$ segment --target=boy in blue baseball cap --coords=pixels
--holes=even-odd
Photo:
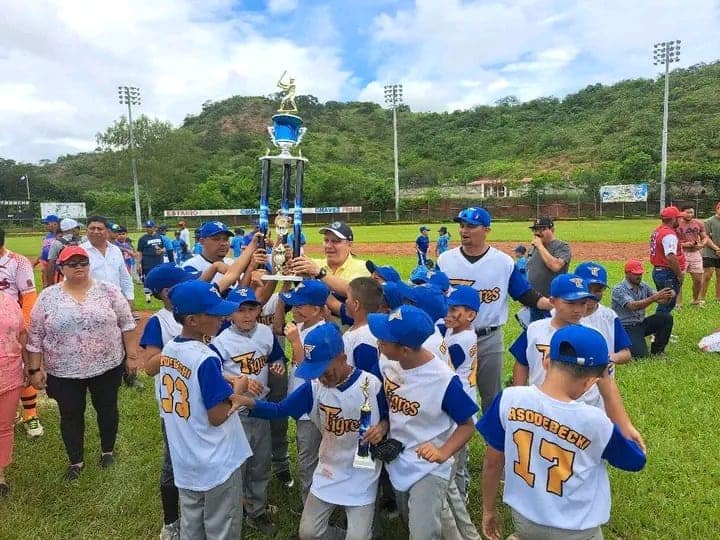
[[[403,448],[398,457],[386,465],[402,517],[409,527],[411,538],[440,538],[442,529],[441,518],[453,473],[453,456],[469,441],[473,433],[473,416],[479,408],[466,394],[458,377],[447,363],[422,346],[435,330],[433,322],[425,312],[414,306],[404,305],[386,314],[369,314],[368,319],[370,330],[377,339],[381,355],[380,364],[389,411],[389,436],[402,444]]]
[[[379,443],[388,431],[387,408],[381,383],[378,377],[347,364],[342,335],[334,324],[328,323],[316,327],[304,337],[304,358],[297,370],[297,375],[307,380],[279,403],[244,398],[244,404],[251,410],[251,417],[273,419],[290,416],[298,419],[307,414],[321,434],[321,446],[329,450],[320,452],[318,464],[314,471],[308,497],[305,501],[300,524],[299,538],[346,537],[344,532],[328,525],[334,507],[344,507],[347,517],[347,529],[353,533],[348,538],[371,538],[374,510],[381,462],[376,460],[372,468],[355,468],[353,464],[359,441],[362,408],[367,394],[371,412],[370,425],[362,440],[373,445]]]
[[[591,261],[580,263],[575,269],[575,275],[584,278],[588,284],[589,291],[593,296],[587,300],[585,316],[580,320],[581,324],[595,328],[603,334],[610,350],[611,361],[615,364],[624,364],[631,361],[631,340],[616,313],[611,309],[600,303],[607,286],[607,271],[601,264]]]
[[[482,530],[486,538],[496,540],[502,538],[502,522],[497,509],[497,491],[505,470],[503,499],[512,509],[516,535],[520,538],[602,538],[601,526],[608,521],[610,513],[610,489],[608,476],[603,460],[623,470],[640,471],[647,461],[643,449],[624,435],[601,410],[583,403],[579,398],[606,376],[611,364],[605,340],[597,330],[572,324],[559,329],[550,340],[548,353],[543,360],[546,376],[539,386],[507,388],[496,397],[492,405],[476,425],[487,443],[483,469],[482,499],[483,503]]]
[[[513,381],[515,386],[523,386],[527,384],[538,386],[545,380],[546,373],[543,362],[548,353],[552,337],[556,331],[571,324],[577,324],[584,318],[587,302],[594,296],[589,292],[586,280],[573,274],[560,274],[552,280],[550,287],[550,299],[553,309],[551,317],[532,322],[527,329],[511,347],[510,351],[516,359],[513,370]],[[613,376],[598,379],[598,384],[591,386],[588,391],[579,398],[586,403],[604,409],[612,421],[619,425],[624,435],[635,440],[644,449],[644,443],[641,435],[633,425],[625,409],[622,398]],[[615,370],[611,366],[610,374]]]
[[[281,327],[285,317],[285,304],[292,307],[293,322],[285,323],[283,332],[292,349],[292,364],[289,376],[288,395],[307,381],[296,373],[306,357],[304,347],[305,337],[315,328],[325,324],[325,306],[331,290],[320,280],[306,280],[301,282],[293,289],[279,294],[274,323],[275,328]],[[298,467],[301,484],[301,494],[302,504],[307,499],[314,471],[317,465],[321,434],[307,415],[303,415],[296,421],[296,439],[298,451]]]
[[[430,242],[429,234],[430,230],[427,226],[423,225],[419,227],[419,235],[416,239],[416,251],[418,259],[418,266],[425,266],[427,259],[427,253],[429,248]]]
[[[372,278],[381,285],[387,282],[400,282],[402,279],[398,271],[393,267],[388,265],[384,266],[378,265],[372,261],[366,261],[365,265]]]
[[[249,382],[247,377],[231,378],[232,384],[222,375],[222,363],[216,352],[205,344],[206,336],[216,335],[223,319],[238,310],[238,304],[223,300],[214,285],[196,280],[190,280],[172,287],[168,295],[176,321],[182,325],[181,334],[165,345],[161,356],[157,397],[171,455],[175,482],[180,494],[181,522],[182,536],[188,538],[202,538],[235,539],[241,537],[242,521],[242,465],[252,453],[238,415],[232,414],[240,405],[238,398],[248,390]]]

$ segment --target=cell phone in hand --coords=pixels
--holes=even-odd
[[[674,289],[674,281],[671,279],[667,279],[666,281],[665,279],[664,287],[668,289]]]

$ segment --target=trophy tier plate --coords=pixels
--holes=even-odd
[[[287,282],[285,281],[295,282],[299,282],[304,281],[304,277],[293,275],[271,274],[266,274],[261,277],[261,280],[268,281],[280,281]]]

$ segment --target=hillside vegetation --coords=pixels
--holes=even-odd
[[[595,84],[562,99],[547,97],[520,104],[512,95],[492,105],[448,113],[415,113],[405,106],[398,109],[401,186],[428,188],[465,183],[479,177],[510,179],[533,178],[531,188],[572,184],[592,192],[603,183],[656,182],[659,176],[663,80],[632,79],[609,86]],[[141,115],[134,125],[142,197],[150,196],[156,216],[165,208],[240,208],[257,206],[259,158],[270,144],[265,130],[277,105],[276,97],[234,97],[222,101],[204,103],[200,114],[187,117],[179,128]],[[301,96],[297,102],[308,131],[301,150],[310,161],[306,174],[305,202],[309,206],[359,204],[375,210],[392,207],[392,113],[371,102],[320,102],[312,96]],[[127,146],[127,121],[123,118],[97,136],[98,148],[95,152],[64,156],[53,163],[31,165],[0,158],[0,198],[24,198],[24,185],[17,180],[22,173],[31,175],[33,200],[87,201],[88,209],[114,215],[133,214],[132,184]],[[679,196],[693,187],[715,196],[720,188],[720,63],[674,70],[671,77],[668,183]]]

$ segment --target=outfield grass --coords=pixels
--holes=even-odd
[[[617,379],[632,418],[646,439],[649,451],[647,468],[638,474],[611,470],[613,505],[611,520],[604,530],[607,539],[694,539],[717,538],[720,521],[720,470],[715,462],[720,441],[720,416],[715,413],[720,377],[717,367],[719,355],[698,352],[697,342],[704,335],[714,330],[720,319],[720,304],[711,301],[705,308],[686,307],[676,313],[676,331],[680,341],[669,345],[667,359],[639,361],[617,368]],[[161,456],[161,442],[157,410],[150,379],[144,376],[146,390],[121,389],[121,423],[117,446],[118,466],[105,472],[97,468],[98,446],[97,427],[92,409],[88,406],[86,448],[87,469],[78,483],[68,484],[60,479],[66,465],[54,401],[44,401],[40,412],[47,432],[42,439],[29,441],[18,429],[14,463],[7,472],[13,491],[11,498],[0,502],[0,539],[28,537],[94,539],[134,539],[157,537],[162,520],[157,485]],[[281,508],[275,519],[282,529],[276,538],[285,539],[296,530],[298,518],[288,511],[298,498],[296,488],[288,495],[273,481],[269,500]],[[476,524],[480,524],[480,479],[483,445],[479,436],[472,438],[470,468],[473,476],[470,495],[470,512]],[[406,276],[414,265],[413,258],[373,257],[380,263],[394,263]],[[384,524],[383,538],[406,538],[406,534],[395,521]],[[620,263],[607,263],[611,284],[623,278]],[[504,332],[507,344],[518,334],[518,325],[511,319]],[[510,532],[509,512],[504,511],[506,533]],[[506,354],[505,371],[509,375],[512,363]],[[22,251],[11,239],[9,247]],[[260,538],[247,532],[244,538]]]

